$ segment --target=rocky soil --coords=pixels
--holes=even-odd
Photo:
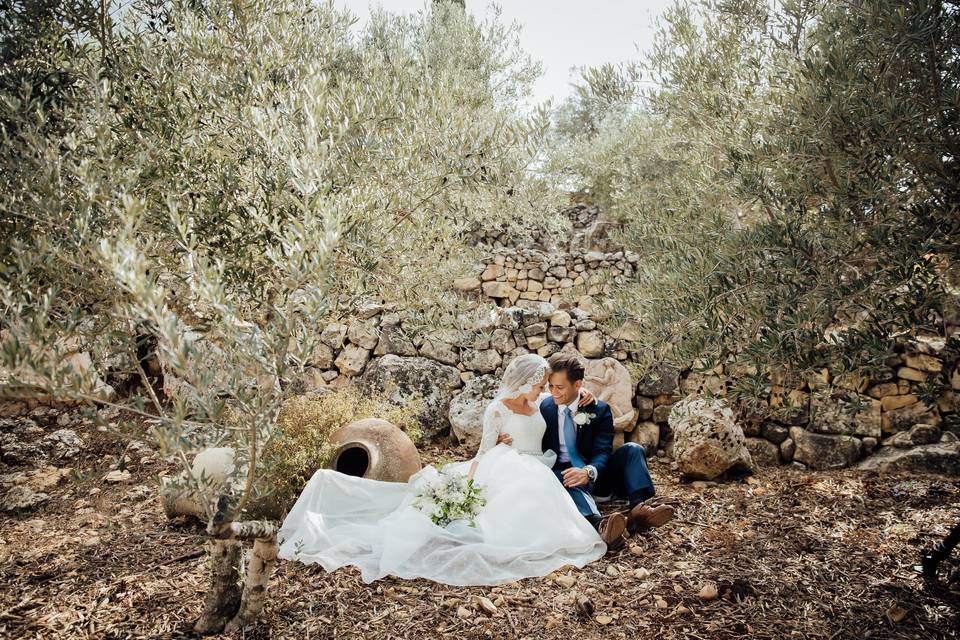
[[[422,637],[635,638],[952,638],[960,636],[957,594],[933,594],[914,570],[921,548],[930,545],[960,519],[960,479],[933,476],[882,476],[848,470],[813,473],[788,467],[761,468],[757,476],[725,483],[679,483],[670,464],[653,460],[652,469],[663,499],[678,506],[678,519],[589,567],[495,588],[452,588],[423,581],[385,580],[366,586],[352,570],[330,575],[315,567],[282,562],[271,584],[272,594],[261,623],[245,635],[251,638],[418,638]],[[206,578],[200,527],[185,521],[166,521],[155,490],[159,475],[173,472],[147,444],[126,445],[128,436],[70,414],[40,411],[27,418],[10,418],[0,423],[0,501],[7,510],[0,519],[0,638],[184,638],[198,612]],[[467,458],[468,450],[426,448],[425,459]]]

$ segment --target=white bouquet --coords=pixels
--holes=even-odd
[[[447,471],[442,471],[433,479],[424,485],[412,503],[414,507],[429,516],[436,525],[444,527],[457,520],[466,520],[472,528],[476,526],[475,518],[486,503],[482,486],[474,484],[473,478],[474,464],[469,475]]]

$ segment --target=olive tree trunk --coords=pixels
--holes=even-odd
[[[193,628],[199,634],[233,633],[254,622],[263,608],[270,576],[276,564],[278,549],[276,524],[268,522],[232,522],[219,525],[212,533],[213,537],[208,546],[210,554],[210,585],[205,599],[203,612]],[[243,540],[254,540],[241,593],[240,565]]]

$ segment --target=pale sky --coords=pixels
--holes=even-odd
[[[521,44],[530,55],[543,64],[543,74],[534,87],[533,102],[541,102],[551,98],[558,100],[569,94],[569,83],[575,77],[570,70],[577,66],[597,66],[606,62],[619,62],[636,59],[638,50],[646,50],[652,42],[656,18],[671,4],[673,0],[501,0],[503,21],[522,24]],[[368,15],[370,6],[381,6],[395,13],[416,12],[425,6],[424,0],[335,0],[336,5],[347,8],[362,21]],[[467,0],[467,10],[477,15],[486,15],[489,9],[489,0]]]

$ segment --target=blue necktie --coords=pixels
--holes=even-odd
[[[564,412],[564,437],[567,450],[568,456],[573,467],[581,468],[585,465],[577,449],[576,430],[573,418],[572,413],[569,407],[565,407]]]

